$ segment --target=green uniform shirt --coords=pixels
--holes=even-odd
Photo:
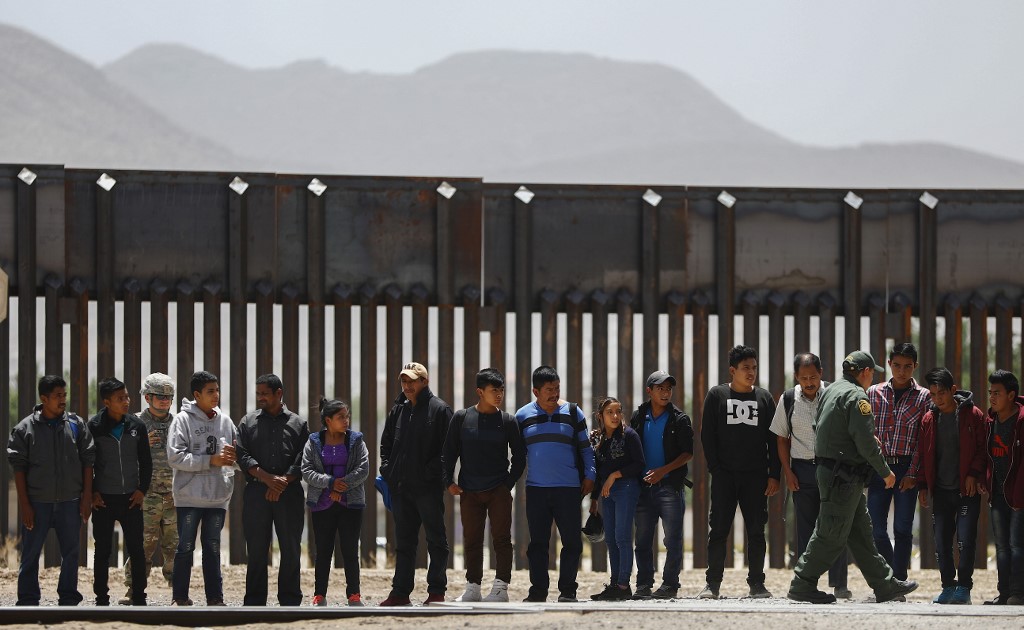
[[[865,391],[852,377],[845,375],[822,392],[815,424],[815,456],[833,459],[854,466],[869,463],[884,480],[891,472],[875,439],[874,430],[874,419],[871,406]]]
[[[146,426],[148,432],[155,431],[158,438],[157,443],[150,446],[152,457],[153,469],[150,493],[168,493],[172,491],[172,470],[168,462],[166,449],[168,429],[174,416],[170,413],[162,421],[154,417],[147,408],[139,416]]]

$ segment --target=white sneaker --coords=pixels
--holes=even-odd
[[[508,594],[508,583],[499,579],[495,579],[490,593],[481,600],[484,602],[503,602],[507,603],[509,601]]]
[[[481,600],[480,584],[467,583],[465,592],[454,601],[459,602],[480,602]]]

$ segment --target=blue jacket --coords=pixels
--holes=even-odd
[[[350,489],[344,493],[348,508],[364,508],[366,504],[364,484],[369,474],[368,450],[360,432],[349,430],[346,435],[346,446],[349,452],[346,474],[343,479]],[[301,466],[302,478],[308,484],[307,505],[312,507],[318,503],[323,492],[332,486],[335,478],[326,473],[322,457],[323,444],[326,434],[325,430],[311,434],[304,448]]]

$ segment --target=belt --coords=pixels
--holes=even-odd
[[[793,458],[792,461],[794,463],[799,463],[813,465],[817,463],[817,459],[805,459]]]
[[[909,455],[903,456],[889,456],[883,457],[888,465],[907,463],[910,463],[913,457]]]

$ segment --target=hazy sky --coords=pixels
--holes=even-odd
[[[346,70],[405,73],[458,52],[492,48],[589,53],[615,59],[659,62],[690,73],[746,117],[793,140],[807,144],[835,146],[874,142],[939,141],[1024,161],[1024,85],[1021,68],[1024,57],[1024,1],[864,0],[849,3],[787,0],[654,0],[613,2],[597,0],[510,0],[359,1],[179,0],[171,2],[0,0],[0,21],[23,27],[100,66],[148,42],[179,42],[248,67],[278,66],[300,59],[321,58]]]

